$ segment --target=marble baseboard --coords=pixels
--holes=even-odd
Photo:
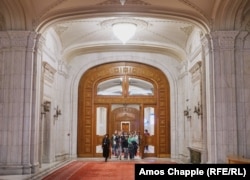
[[[31,167],[28,167],[24,168],[24,166],[16,165],[0,165],[0,175],[19,175],[24,174],[24,172],[28,174],[29,173],[30,175],[31,171]]]
[[[39,166],[38,164],[33,166],[31,165],[0,165],[0,175],[17,175],[32,174],[37,172],[38,170],[39,172]]]

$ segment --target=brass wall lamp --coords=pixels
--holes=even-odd
[[[195,112],[198,116],[198,117],[202,115],[202,110],[201,103],[200,105],[198,101],[198,105],[194,107],[194,114]]]
[[[184,117],[185,115],[188,119],[192,117],[191,116],[189,113],[191,109],[188,108],[188,105],[186,110],[184,110]]]
[[[58,106],[54,109],[56,110],[54,117],[56,117],[56,118],[60,115],[62,114],[61,111]]]
[[[42,110],[41,114],[46,114],[46,112],[50,112],[50,104],[52,104],[48,101],[44,101],[44,103],[42,105]]]

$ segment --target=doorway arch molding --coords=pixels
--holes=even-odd
[[[108,77],[120,76],[125,74],[130,76],[141,77],[154,81],[157,87],[156,92],[156,96],[151,98],[153,99],[156,98],[156,111],[155,115],[156,117],[157,143],[158,147],[156,153],[158,157],[169,157],[171,149],[170,145],[170,90],[169,83],[164,73],[158,69],[154,67],[143,64],[128,62],[118,62],[114,63],[111,63],[100,65],[86,71],[80,80],[79,84],[78,95],[78,107],[77,152],[78,157],[89,157],[98,156],[95,149],[99,142],[99,140],[95,139],[96,130],[95,126],[95,104],[94,102],[97,97],[96,97],[94,89],[96,82],[97,82]],[[101,98],[103,102],[102,103],[109,106],[112,99]],[[150,100],[143,101],[145,98],[138,98],[139,103],[145,104],[150,103]],[[133,98],[135,97],[127,97],[130,103]],[[125,98],[120,98],[120,102],[123,103]]]
[[[71,133],[70,140],[71,144],[70,148],[71,156],[76,158],[77,154],[77,128],[78,94],[78,87],[80,79],[85,72],[89,69],[102,64],[107,63],[123,61],[127,60],[129,62],[137,62],[151,66],[156,68],[162,71],[165,75],[169,82],[170,86],[170,102],[171,110],[170,108],[171,130],[171,157],[177,157],[178,151],[178,142],[176,126],[178,114],[177,102],[178,101],[177,94],[178,90],[177,83],[178,75],[175,69],[176,66],[178,66],[178,62],[175,60],[167,56],[157,55],[157,57],[149,53],[134,53],[132,57],[131,54],[129,54],[121,56],[116,53],[112,53],[112,55],[108,55],[107,53],[102,53],[102,57],[94,55],[95,54],[80,56],[72,60],[70,64],[72,72],[67,81],[67,85],[65,91],[66,94],[70,94],[70,96],[67,96],[65,100],[65,109],[68,109],[67,118],[71,121],[70,125]]]

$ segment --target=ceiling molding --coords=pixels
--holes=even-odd
[[[141,0],[126,0],[125,4],[123,5],[144,5],[142,6],[147,5],[152,5],[149,3],[147,3]],[[121,4],[119,0],[107,0],[98,4],[96,5],[118,5],[120,6]]]
[[[65,21],[76,20],[86,19],[90,18],[107,17],[149,17],[168,19],[179,21],[185,21],[193,24],[202,29],[203,31],[208,32],[210,31],[210,22],[209,22],[201,16],[197,16],[197,14],[178,11],[170,10],[159,7],[150,6],[140,7],[119,7],[115,8],[111,6],[105,7],[100,8],[96,7],[78,8],[68,10],[60,11],[54,11],[53,14],[48,13],[48,14],[36,20],[34,24],[34,28],[39,32],[43,32],[48,26]]]
[[[203,10],[193,3],[188,0],[178,0],[181,2],[184,4],[185,4],[190,7],[192,8],[204,17],[209,21],[211,21],[211,19]]]
[[[78,47],[77,49],[71,50],[63,54],[63,59],[67,61],[69,61],[78,56],[80,56],[86,54],[95,53],[108,52],[106,53],[113,52],[136,52],[140,53],[141,52],[148,53],[152,53],[165,55],[171,57],[177,61],[180,62],[186,59],[186,54],[180,49],[173,49],[161,47],[155,47],[148,45],[149,46],[135,45],[125,45],[127,46],[121,45],[109,45],[107,46],[101,46],[81,47],[83,48]]]

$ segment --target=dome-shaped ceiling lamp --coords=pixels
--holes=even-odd
[[[127,0],[120,0],[121,5],[124,5],[126,1]]]
[[[119,22],[121,23],[117,23],[113,24],[112,29],[115,36],[124,44],[130,39],[134,36],[135,33],[137,28],[136,24],[128,22]]]

